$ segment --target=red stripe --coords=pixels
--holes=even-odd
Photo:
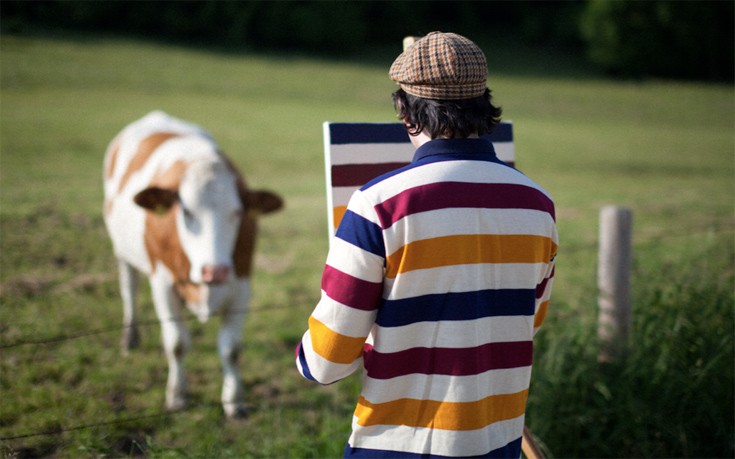
[[[516,368],[530,366],[532,362],[533,345],[531,341],[492,343],[473,348],[414,348],[393,353],[380,353],[371,348],[365,348],[364,363],[369,377],[377,379],[388,379],[409,374],[434,374],[460,376],[477,374],[490,370]]]
[[[544,279],[541,283],[537,285],[536,290],[536,299],[540,299],[543,295],[546,289],[546,287],[550,279],[554,278],[555,266],[548,278]]]
[[[455,182],[439,182],[410,188],[376,206],[376,211],[384,229],[406,216],[416,213],[446,208],[468,208],[525,209],[540,210],[548,213],[555,219],[554,207],[552,201],[540,191],[528,186],[515,184],[477,183]]]
[[[326,264],[323,275],[321,287],[328,297],[338,302],[353,308],[367,311],[376,310],[382,297],[382,283],[376,283],[363,280],[350,275]]]
[[[395,170],[410,163],[395,162],[394,163],[354,164],[340,165],[332,166],[331,172],[332,176],[332,186],[360,186],[364,185],[371,180],[383,174]]]

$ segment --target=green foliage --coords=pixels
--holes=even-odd
[[[396,51],[376,55],[377,64],[286,55],[225,53],[90,35],[47,38],[4,35],[0,38],[2,109],[0,113],[0,347],[0,452],[17,457],[341,457],[359,388],[357,376],[324,388],[303,380],[294,369],[293,352],[319,295],[319,281],[327,250],[322,121],[395,121],[386,71]],[[556,457],[640,455],[700,456],[731,454],[733,421],[725,410],[732,405],[732,332],[733,214],[733,88],[728,85],[663,82],[615,82],[585,73],[565,56],[535,50],[506,40],[487,44],[494,94],[515,127],[519,167],[547,188],[557,203],[561,245],[552,307],[539,337],[527,422]],[[222,374],[216,352],[217,320],[204,324],[189,320],[194,345],[186,360],[192,407],[176,414],[162,411],[166,371],[158,327],[147,287],[141,293],[142,347],[123,359],[118,350],[121,316],[115,265],[102,220],[102,158],[106,145],[124,125],[156,108],[206,126],[246,175],[251,186],[271,188],[285,196],[286,210],[261,220],[253,284],[253,300],[245,328],[241,371],[252,416],[244,423],[225,421],[218,401]],[[633,346],[626,365],[601,367],[596,363],[594,278],[598,207],[611,202],[633,207],[636,272]]]
[[[533,431],[544,440],[547,447],[558,457],[733,457],[735,445],[732,427],[735,423],[733,408],[735,404],[733,366],[735,359],[733,292],[735,288],[733,265],[735,251],[731,238],[710,239],[706,244],[698,245],[703,251],[664,270],[646,271],[638,269],[635,275],[635,298],[633,308],[633,326],[627,355],[618,361],[605,363],[597,362],[598,348],[593,318],[576,315],[555,315],[546,326],[551,330],[540,336],[536,344],[537,360],[529,405],[529,417]],[[637,257],[645,257],[648,251],[644,245]]]
[[[286,2],[224,2],[215,0],[174,2],[138,1],[131,5],[120,2],[46,1],[36,2],[9,2],[4,5],[4,28],[11,31],[22,30],[30,24],[45,24],[80,30],[114,31],[174,40],[201,41],[232,47],[255,47],[263,49],[299,50],[327,54],[343,54],[361,51],[366,43],[392,44],[399,43],[406,30],[421,30],[427,21],[443,21],[447,24],[459,25],[455,13],[464,19],[473,18],[473,12],[462,15],[463,11],[475,9],[471,4],[451,5],[446,3],[433,5],[419,3],[408,5],[401,2],[292,1]]]
[[[324,55],[368,56],[377,47],[395,47],[405,35],[423,35],[433,30],[452,31],[492,43],[512,37],[525,44],[539,45],[573,54],[587,52],[592,63],[609,72],[628,77],[658,77],[733,80],[733,3],[728,1],[668,1],[603,0],[488,2],[464,1],[365,2],[347,1],[222,1],[216,0],[176,1],[96,2],[72,0],[7,1],[3,2],[3,31],[16,32],[41,27],[117,33],[174,41],[206,43],[232,49],[293,50]]]
[[[733,16],[733,3],[716,1],[622,1],[590,0],[581,20],[581,31],[588,45],[587,50],[591,60],[611,72],[628,76],[664,76],[686,78],[710,78],[732,80],[734,67]]]

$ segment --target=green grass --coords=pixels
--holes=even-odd
[[[340,457],[359,388],[357,377],[325,388],[301,380],[293,366],[293,352],[319,295],[319,281],[327,250],[322,135],[322,121],[394,121],[387,72],[392,53],[362,63],[283,55],[238,54],[100,37],[33,38],[3,35],[0,44],[0,347],[0,422],[1,452],[10,456]],[[550,191],[557,203],[561,244],[552,309],[538,339],[528,423],[556,457],[625,456],[672,457],[733,456],[733,393],[734,190],[733,87],[664,81],[612,81],[572,68],[547,71],[548,57],[501,46],[497,54],[487,45],[494,95],[515,125],[518,166]],[[216,323],[189,322],[195,343],[187,359],[192,408],[170,416],[162,410],[166,370],[157,323],[146,287],[142,289],[143,345],[127,359],[118,352],[121,316],[114,261],[101,217],[102,156],[107,143],[124,125],[156,108],[206,126],[243,171],[251,186],[273,188],[286,198],[286,210],[262,220],[241,371],[252,412],[248,422],[225,421],[218,403],[221,375],[215,349]],[[601,205],[626,205],[634,211],[634,321],[631,352],[626,361],[608,367],[596,364],[595,307],[597,220]],[[71,337],[43,344],[19,343]]]
[[[679,260],[680,265],[637,266],[633,273],[639,281],[634,291],[633,322],[628,351],[624,359],[606,364],[598,364],[596,328],[590,317],[576,318],[569,313],[550,316],[548,330],[535,344],[538,351],[529,414],[531,429],[564,457],[730,457],[733,450],[733,345],[733,275],[732,261],[735,257],[734,247],[716,243],[714,238],[705,237],[686,261]]]

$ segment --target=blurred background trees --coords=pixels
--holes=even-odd
[[[205,44],[234,49],[294,51],[344,57],[363,54],[366,48],[394,47],[406,34],[421,35],[433,30],[456,31],[482,43],[498,37],[510,37],[530,46],[543,46],[581,55],[604,72],[625,77],[656,77],[732,81],[734,65],[733,1],[605,0],[489,2],[471,1],[233,1],[208,0],[188,1],[80,1],[74,0],[12,1],[4,0],[0,6],[2,33],[21,33],[53,28],[125,34]]]
[[[733,20],[733,1],[718,2],[666,1],[616,1],[594,0],[587,3],[580,16],[580,31],[590,60],[608,71],[629,76],[648,75],[691,78],[733,79]]]

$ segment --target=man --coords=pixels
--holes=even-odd
[[[473,42],[457,34],[434,32],[420,39],[395,60],[388,75],[400,85],[393,102],[417,150],[410,165],[377,178],[355,192],[333,240],[322,279],[322,295],[297,351],[297,366],[302,375],[325,385],[337,381],[363,367],[361,391],[344,457],[420,457],[443,456],[519,457],[532,362],[532,339],[545,314],[552,284],[557,239],[553,202],[545,191],[524,175],[497,159],[490,141],[480,138],[499,121],[500,109],[493,106],[486,84],[487,72],[485,56]]]

